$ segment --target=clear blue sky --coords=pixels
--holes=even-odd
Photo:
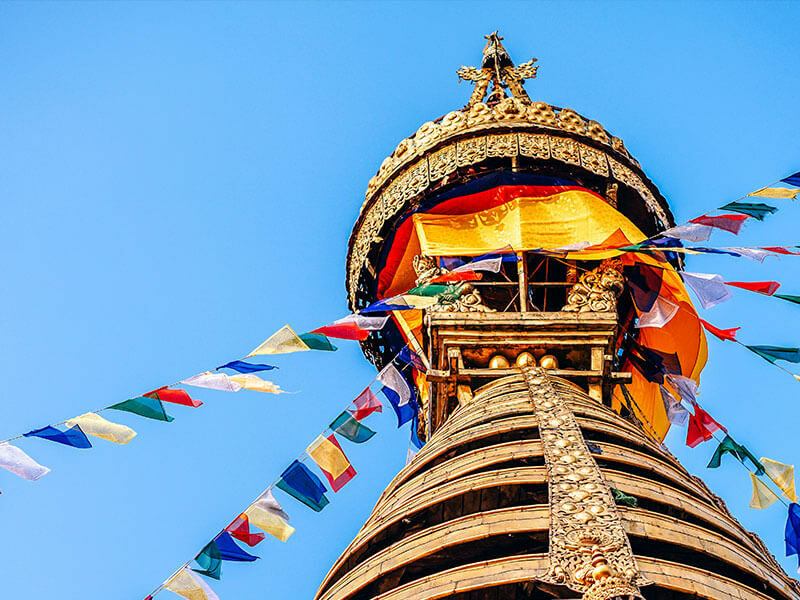
[[[0,3],[0,264],[3,272],[0,361],[5,371],[0,439],[116,402],[241,356],[286,322],[304,331],[345,315],[344,266],[346,243],[369,180],[386,154],[422,123],[464,105],[471,91],[454,73],[459,66],[478,64],[485,34],[499,28],[514,59],[540,58],[539,78],[526,86],[532,98],[574,108],[623,138],[683,221],[800,169],[797,66],[799,5],[787,3],[490,3],[10,3]],[[35,484],[0,471],[2,595],[11,598],[142,598],[248,504],[375,374],[354,343],[343,342],[339,352],[282,356],[273,379],[296,395],[197,393],[207,403],[199,409],[169,406],[176,419],[169,425],[118,413],[140,436],[123,448],[97,439],[93,450],[77,450],[38,440],[24,440],[19,445],[54,471]],[[298,531],[286,546],[269,538],[257,548],[263,559],[252,565],[226,563],[222,582],[214,586],[223,599],[309,598],[333,561],[355,534],[385,485],[404,463],[408,433],[385,415],[373,421],[380,435],[363,447],[346,446],[359,474],[320,515],[281,495]],[[709,340],[711,358],[702,385],[702,404],[758,455],[796,464],[799,383],[737,346]],[[684,447],[682,430],[669,434],[668,445],[793,572],[795,561],[782,560],[783,507],[750,510],[749,476],[732,462],[713,472],[704,468],[714,446]],[[800,307],[743,292],[705,314],[718,327],[742,326],[740,338],[749,343],[800,345]],[[733,279],[779,279],[786,293],[800,294],[799,258],[770,259],[763,265],[743,259],[697,257],[689,260],[690,270],[722,273]],[[798,243],[799,205],[780,200],[782,212],[736,237],[716,233],[716,245]]]

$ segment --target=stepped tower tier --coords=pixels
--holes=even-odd
[[[706,359],[705,338],[676,270],[682,266],[678,258],[625,253],[617,248],[641,242],[674,224],[667,203],[618,138],[573,111],[531,101],[522,84],[538,74],[533,60],[516,66],[496,32],[488,36],[480,67],[462,67],[457,74],[476,86],[466,107],[423,125],[385,160],[367,188],[367,197],[350,240],[346,285],[353,310],[416,288],[418,295],[438,285],[425,309],[394,311],[389,325],[361,343],[366,356],[381,369],[408,345],[426,365],[403,371],[416,394],[415,432],[426,444],[385,490],[364,526],[329,572],[318,591],[317,600],[412,600],[579,599],[800,599],[798,583],[786,575],[755,534],[747,533],[699,479],[690,475],[660,443],[669,427],[659,387],[642,356],[668,363],[672,373],[697,381]],[[641,312],[628,288],[646,289],[656,272],[659,294],[680,309],[662,328],[635,328]],[[457,264],[490,254],[492,267],[469,281],[431,283]]]

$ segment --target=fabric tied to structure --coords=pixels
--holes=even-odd
[[[694,414],[690,416],[687,432],[687,437],[686,444],[693,448],[702,442],[712,439],[714,431],[721,430],[727,433],[726,429],[718,423],[707,413],[696,404],[694,407]]]
[[[230,376],[230,380],[241,386],[242,389],[278,394],[284,393],[277,384],[270,381],[264,380],[252,373],[245,373],[247,374],[242,374]]]
[[[660,328],[669,322],[675,315],[679,309],[677,305],[662,297],[658,297],[648,312],[641,313],[636,324],[637,328],[655,327]]]
[[[252,547],[256,545],[265,539],[265,534],[260,532],[252,533],[250,529],[249,517],[243,512],[226,527],[226,531],[233,537],[243,542]]]
[[[77,425],[86,434],[101,438],[119,444],[126,444],[137,435],[135,431],[129,427],[108,421],[96,413],[86,413],[86,414],[67,420],[66,424],[71,427]]]
[[[219,600],[218,596],[208,585],[202,578],[196,576],[188,567],[185,567],[164,584],[164,588],[177,594],[189,600]]]
[[[725,329],[721,329],[714,326],[702,319],[699,319],[705,330],[711,333],[719,339],[725,341],[737,341],[735,336],[740,327]]]
[[[765,345],[748,345],[747,348],[760,356],[769,362],[775,364],[777,360],[781,360],[793,363],[800,363],[800,348],[781,347]]]
[[[399,371],[392,364],[388,364],[378,375],[378,379],[383,385],[382,391],[396,413],[399,427],[412,419],[416,411],[416,407],[412,397],[412,391]]]
[[[282,474],[276,486],[313,510],[319,512],[330,502],[325,495],[326,488],[316,475],[300,462],[295,460]]]
[[[356,420],[360,421],[374,412],[382,412],[382,404],[377,396],[372,391],[368,386],[353,402],[356,410],[350,410]]]
[[[789,505],[787,520],[785,528],[785,536],[786,556],[800,554],[800,505],[794,502]]]
[[[737,443],[727,434],[724,439],[720,443],[716,449],[709,462],[706,468],[716,468],[720,467],[722,457],[727,453],[734,455],[742,462],[749,460],[756,469],[756,475],[763,475],[765,471],[763,466],[746,447]]]
[[[333,472],[324,467],[318,462],[317,463],[334,492],[337,492],[345,485],[356,476],[356,472],[354,468],[349,462],[334,435],[332,434],[324,439],[332,446],[331,453],[337,452],[341,458],[336,459],[337,466],[342,458],[347,464],[347,468],[338,475],[334,475]]]
[[[753,472],[749,472],[753,486],[753,490],[750,503],[750,507],[756,509],[763,509],[771,505],[780,498],[757,476]]]
[[[690,417],[689,411],[681,404],[680,400],[677,399],[661,384],[660,389],[664,406],[669,422],[674,425],[685,427]]]
[[[411,366],[419,371],[427,372],[427,369],[421,357],[415,353],[406,346],[398,352],[397,359],[406,364]]]
[[[91,443],[80,427],[81,426],[75,425],[63,431],[48,425],[48,426],[25,433],[24,437],[37,437],[73,447],[83,449],[92,448]]]
[[[331,324],[314,330],[310,333],[316,333],[331,337],[342,339],[363,341],[367,339],[371,332],[383,329],[389,318],[388,316],[380,317],[370,317],[354,314],[335,321]]]
[[[281,506],[272,494],[271,490],[267,490],[252,504],[246,509],[245,513],[250,523],[282,541],[286,542],[293,533],[296,530],[288,524],[289,518],[288,514],[284,512]]]
[[[202,405],[202,401],[191,398],[189,394],[184,389],[170,389],[166,387],[163,387],[144,394],[143,396],[156,399],[167,402],[194,407],[198,407]]]
[[[237,545],[228,531],[224,531],[215,538],[214,541],[219,549],[221,560],[225,561],[244,562],[251,562],[257,560],[258,557],[250,554]]]
[[[35,481],[50,472],[49,468],[42,465],[37,462],[19,448],[7,442],[0,442],[0,467],[5,469],[23,478],[31,481]]]
[[[794,200],[797,196],[800,190],[780,187],[778,188],[767,187],[748,194],[748,196],[753,197],[780,199],[790,199]]]
[[[254,364],[239,360],[235,360],[218,367],[217,370],[225,368],[233,370],[239,373],[253,373],[268,370],[272,370],[278,368],[272,365],[262,364]]]
[[[142,396],[137,398],[130,399],[107,407],[107,408],[117,410],[133,413],[143,417],[161,421],[172,422],[174,418],[166,414],[163,404],[159,399]]]
[[[333,345],[327,337],[322,334],[309,332],[300,335],[299,337],[301,341],[307,345],[310,350],[332,351],[336,351],[337,347]]]
[[[665,231],[661,232],[661,236],[679,239],[692,242],[699,242],[708,240],[713,229],[712,226],[695,223],[690,223],[683,225],[674,227]]]
[[[212,389],[221,391],[236,392],[242,389],[243,386],[233,380],[231,376],[223,373],[217,373],[205,372],[180,381],[180,383],[197,387]]]
[[[771,206],[761,203],[751,203],[733,202],[719,208],[722,210],[729,210],[750,216],[762,222],[766,216],[777,211],[776,207]]]
[[[425,308],[438,303],[437,298],[432,296],[420,296],[409,294],[403,294],[389,298],[380,300],[361,310],[360,313],[384,312],[389,312],[401,310],[416,310]]]
[[[680,274],[684,282],[695,292],[703,308],[708,309],[732,297],[732,293],[725,284],[721,276],[716,274],[694,273],[683,271]]]
[[[669,383],[677,392],[681,398],[694,406],[696,405],[696,395],[698,387],[696,382],[693,379],[679,375],[669,374],[666,377]]]
[[[300,351],[309,351],[311,349],[294,331],[288,324],[281,328],[251,352],[248,356],[288,353]]]
[[[329,474],[335,479],[344,473],[351,465],[339,446],[326,437],[318,436],[308,447],[306,451],[323,471]]]
[[[793,502],[797,502],[797,497],[795,488],[794,469],[793,465],[787,465],[762,456],[760,462],[766,474],[771,480],[782,492],[783,496]]]
[[[726,215],[712,216],[704,215],[691,220],[691,223],[706,225],[733,233],[738,234],[746,219],[751,218],[747,215],[725,214]]]
[[[770,296],[780,287],[780,283],[774,281],[752,282],[737,282],[733,281],[731,282],[724,282],[728,285]]]
[[[374,436],[375,432],[368,427],[360,423],[351,413],[344,411],[330,424],[330,428],[338,434],[344,437],[350,441],[358,444],[366,442]]]
[[[763,249],[757,248],[735,247],[726,247],[725,249],[743,257],[748,258],[763,263],[764,259],[769,256],[774,256],[774,253]]]
[[[221,578],[222,561],[221,556],[221,552],[215,541],[211,541],[193,558],[200,568],[192,570],[217,580]]]

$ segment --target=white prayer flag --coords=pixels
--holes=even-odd
[[[675,315],[680,307],[664,298],[659,296],[649,311],[641,314],[638,319],[636,327],[641,328],[651,327],[660,328],[669,322]]]
[[[50,472],[50,469],[38,463],[29,456],[21,449],[7,442],[2,442],[0,445],[0,467],[4,468],[19,476],[31,481],[35,481]]]
[[[716,274],[696,273],[681,271],[680,274],[684,282],[691,287],[697,296],[703,308],[707,309],[716,305],[732,297],[731,290],[725,285],[721,276]]]
[[[216,373],[206,372],[181,381],[180,383],[193,386],[218,390],[234,392],[241,390],[243,386],[239,383],[231,379],[231,376],[221,373]]]

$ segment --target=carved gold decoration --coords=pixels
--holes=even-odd
[[[539,135],[524,133],[518,134],[519,144],[519,150],[521,155],[544,160],[550,158],[550,149],[549,136],[545,135]]]
[[[533,354],[527,351],[523,351],[517,356],[515,361],[515,365],[519,367],[528,366],[536,366],[536,360]]]
[[[579,147],[580,151],[581,165],[588,170],[596,174],[604,176],[608,176],[609,171],[608,162],[604,153],[589,146],[580,143]]]
[[[559,365],[557,358],[552,355],[548,354],[543,356],[542,356],[539,363],[542,368],[547,369],[557,369]]]
[[[426,309],[431,312],[495,312],[495,310],[485,306],[479,293],[475,287],[467,282],[464,282],[452,287],[454,293],[437,296],[437,303]],[[413,267],[417,276],[415,286],[424,286],[437,276],[447,273],[446,269],[438,267],[435,259],[422,255],[416,255],[413,260]]]
[[[553,386],[545,369],[538,367],[526,367],[522,370],[538,422],[548,476],[550,516],[549,571],[538,579],[547,583],[564,585],[577,592],[595,594],[584,598],[611,600],[604,595],[609,580],[628,585],[626,594],[641,597],[637,587],[649,583],[639,572],[611,492],[585,442],[576,419],[565,401]]]
[[[568,291],[567,303],[561,310],[567,312],[609,312],[616,311],[617,299],[624,289],[624,280],[622,275],[619,271],[620,266],[618,261],[604,261],[600,266],[591,271],[583,273],[576,284]]]
[[[429,167],[429,176],[431,182],[437,181],[447,175],[456,171],[457,167],[457,159],[456,144],[442,148],[430,155],[428,159]]]
[[[568,138],[564,138],[550,137],[550,145],[552,157],[565,163],[577,165],[581,164],[579,152],[578,148],[579,144],[573,140]]]
[[[486,138],[486,153],[487,157],[512,157],[518,155],[517,134],[505,134],[503,135],[491,135]]]
[[[494,369],[506,368],[510,366],[508,359],[502,355],[495,355],[490,358],[489,363],[489,368]]]

